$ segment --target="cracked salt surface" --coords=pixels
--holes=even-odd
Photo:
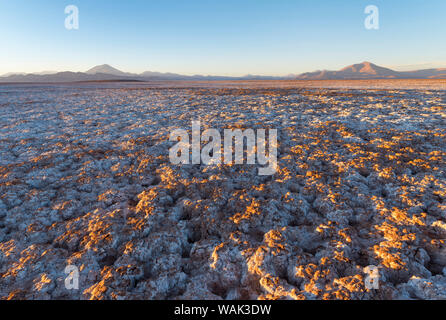
[[[315,88],[277,87],[273,88],[239,87],[236,83],[226,87],[184,87],[92,84],[56,86],[43,85],[0,86],[0,297],[4,299],[373,299],[446,299],[446,90]],[[273,177],[257,176],[257,166],[173,166],[168,160],[169,133],[178,128],[190,128],[191,121],[201,119],[203,128],[275,128],[279,130],[278,171]],[[380,290],[367,290],[363,268],[370,265],[380,267]],[[79,290],[67,290],[64,285],[66,265],[76,265],[80,271]]]

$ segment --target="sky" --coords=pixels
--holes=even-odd
[[[268,75],[285,75],[325,69],[336,70],[351,64],[367,61],[383,66],[404,70],[420,67],[446,67],[446,0],[440,0],[261,0],[79,0],[0,0],[0,74],[11,72],[72,71],[85,71],[96,65],[109,64],[123,71],[139,73],[145,71],[171,72],[191,75],[196,74],[238,76],[249,74]],[[79,7],[79,30],[69,30],[65,29],[65,8],[68,4]],[[379,10],[379,30],[367,30],[363,24],[367,16],[364,12],[367,5],[376,5]]]

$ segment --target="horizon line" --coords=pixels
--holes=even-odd
[[[48,69],[41,71],[23,72],[25,71],[11,71],[0,75],[0,77],[5,77],[17,75],[49,75],[68,72],[73,73],[87,73],[91,70],[98,67],[109,67],[119,72],[130,74],[136,76],[141,76],[145,73],[149,72],[162,74],[163,75],[170,74],[194,77],[192,76],[213,77],[247,77],[251,76],[264,77],[282,77],[297,76],[308,73],[328,71],[339,71],[343,69],[331,69],[325,68],[315,69],[311,71],[306,71],[298,73],[291,72],[286,74],[262,74],[258,73],[236,74],[214,74],[192,73],[181,73],[173,71],[159,71],[147,70],[140,72],[122,71],[126,68],[117,68],[111,64],[106,63],[102,64],[96,65],[86,70],[73,69],[73,70],[66,69],[57,71]],[[385,68],[400,72],[406,72],[446,68],[446,62],[427,62],[412,64],[401,65],[397,66],[393,65],[389,66],[378,64],[365,60],[361,62],[348,65],[340,68],[344,68],[360,64],[372,64],[376,66]],[[102,72],[98,72],[94,74],[99,74]]]

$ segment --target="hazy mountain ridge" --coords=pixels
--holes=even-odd
[[[34,73],[28,74],[12,72],[0,77],[0,82],[71,82],[94,81],[144,81],[183,80],[187,81],[196,80],[208,81],[219,80],[244,80],[248,79],[259,80],[278,80],[283,78],[281,77],[261,76],[253,75],[249,75],[242,77],[216,76],[206,75],[195,75],[191,76],[172,73],[166,73],[147,71],[140,74],[129,73],[121,71],[107,64],[94,67],[85,72],[75,72],[67,71],[50,74]]]
[[[297,75],[292,74],[280,77],[271,76],[249,75],[238,77],[203,75],[195,75],[191,76],[172,73],[166,73],[147,71],[139,74],[124,72],[113,67],[107,64],[96,66],[84,72],[73,72],[69,71],[59,72],[45,72],[28,74],[12,72],[0,77],[0,82],[68,82],[91,81],[151,81],[174,80],[198,81],[233,80],[353,80],[360,79],[364,80],[371,79],[446,79],[446,68],[417,70],[413,71],[395,71],[391,69],[379,66],[369,62],[362,62],[362,63],[350,65],[338,71],[323,70],[304,73]]]

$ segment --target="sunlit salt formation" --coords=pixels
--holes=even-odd
[[[0,298],[83,299],[388,299],[400,298],[429,299],[446,298],[446,201],[445,165],[446,155],[446,96],[445,91],[317,89],[202,89],[131,89],[112,87],[102,91],[88,86],[82,88],[0,88]],[[257,165],[174,165],[169,161],[170,133],[177,128],[189,128],[193,119],[200,119],[204,128],[278,128],[278,168],[274,176],[259,176]],[[79,267],[79,290],[67,290],[64,284],[66,265]],[[379,290],[367,289],[365,268],[372,265],[379,268]]]

